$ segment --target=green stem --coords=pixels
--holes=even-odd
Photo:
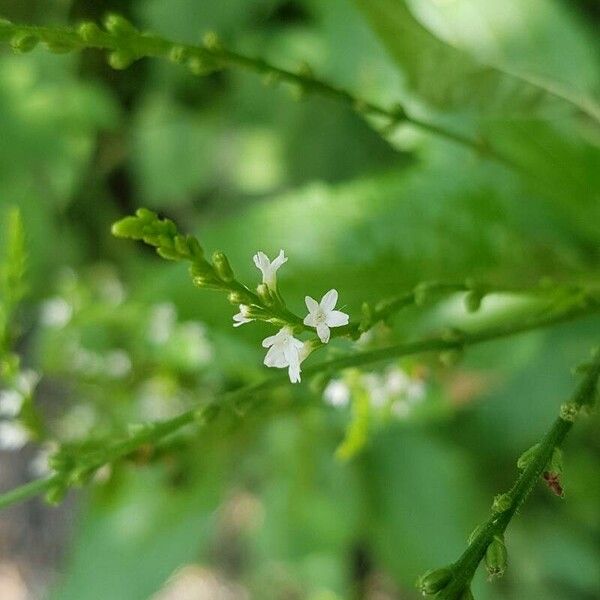
[[[474,150],[478,155],[488,157],[504,165],[514,169],[519,169],[512,161],[493,148],[486,140],[469,137],[440,125],[411,116],[403,109],[387,108],[381,105],[361,99],[350,92],[308,74],[295,72],[275,66],[260,58],[249,57],[217,45],[209,47],[175,43],[159,36],[139,33],[134,31],[125,36],[117,36],[107,32],[98,30],[91,41],[83,39],[77,29],[68,27],[46,27],[14,24],[7,22],[0,22],[0,40],[11,40],[16,35],[31,35],[50,45],[62,45],[68,49],[79,50],[91,48],[134,53],[136,59],[144,57],[153,57],[171,60],[173,48],[182,49],[186,57],[202,60],[211,59],[221,68],[230,67],[237,67],[273,78],[299,87],[306,92],[317,94],[345,104],[365,117],[373,116],[386,118],[393,125],[407,122],[418,128]]]
[[[514,516],[530,494],[552,457],[554,450],[560,446],[573,425],[573,419],[566,419],[561,416],[557,418],[541,442],[532,460],[522,472],[509,492],[510,504],[504,511],[493,513],[459,559],[453,565],[453,578],[449,584],[439,595],[440,600],[456,600],[470,582],[489,545],[496,536],[503,534]],[[585,404],[593,400],[600,372],[600,351],[598,351],[594,361],[571,399],[570,403],[578,410]]]
[[[544,316],[529,318],[514,323],[491,327],[450,339],[444,335],[410,343],[401,344],[330,360],[308,367],[303,371],[306,376],[336,371],[344,368],[366,365],[403,356],[453,349],[458,349],[484,342],[505,337],[525,331],[546,327],[562,322],[587,316],[600,310],[600,302],[594,301],[584,306],[578,304]],[[213,402],[187,411],[172,419],[155,424],[142,425],[139,431],[128,437],[86,457],[83,465],[90,471],[130,455],[145,445],[156,443],[185,426],[195,423],[204,426],[216,419],[223,410],[240,416],[245,413],[257,399],[265,401],[262,393],[277,388],[287,381],[287,374],[282,371],[275,375],[225,394]],[[31,483],[0,496],[0,509],[24,500],[47,490],[59,482],[59,476]]]

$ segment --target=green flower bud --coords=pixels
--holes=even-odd
[[[431,569],[421,576],[417,581],[417,587],[424,595],[433,595],[444,589],[452,579],[452,571],[447,567],[437,569]]]
[[[130,36],[138,33],[136,28],[126,19],[122,16],[114,13],[109,13],[104,20],[104,25],[107,31],[112,34],[118,36]]]
[[[180,64],[184,62],[185,60],[189,58],[189,50],[185,46],[179,45],[175,45],[171,47],[168,56],[169,60],[175,63]]]
[[[217,70],[217,66],[214,60],[210,60],[199,56],[191,56],[187,62],[187,67],[192,74],[199,76],[207,75]]]
[[[498,535],[493,538],[486,551],[485,560],[487,569],[490,577],[501,577],[505,572],[507,565],[507,550],[502,536]]]
[[[430,300],[432,295],[432,291],[435,285],[430,282],[420,282],[414,289],[414,301],[417,306],[421,307],[427,304]]]
[[[173,241],[174,242],[174,246],[177,252],[181,255],[186,257],[190,257],[190,252],[188,244],[188,240],[186,236],[178,234],[175,237]]]
[[[204,255],[203,250],[199,242],[194,236],[188,235],[186,237],[189,250],[190,254],[195,260],[202,260]]]
[[[217,274],[221,280],[226,282],[230,282],[234,280],[234,274],[229,262],[227,258],[223,252],[218,251],[213,253],[213,263],[215,270]]]
[[[178,252],[174,249],[166,247],[159,246],[156,251],[158,255],[167,260],[178,261],[182,259]]]
[[[361,317],[359,325],[359,331],[363,332],[368,330],[371,326],[373,321],[373,311],[371,306],[367,302],[363,302],[361,308]]]
[[[113,69],[118,70],[123,70],[128,68],[136,59],[134,55],[129,52],[122,50],[116,50],[109,53],[108,58],[108,63]]]
[[[80,24],[77,30],[79,36],[84,42],[92,44],[96,44],[102,41],[103,35],[105,35],[99,27],[95,23],[91,22],[85,22]]]
[[[128,239],[139,240],[143,239],[143,223],[138,218],[129,216],[122,219],[113,224],[111,230],[112,233],[115,237]]]
[[[563,404],[560,408],[560,418],[564,421],[571,422],[575,422],[579,411],[579,407],[576,403],[570,402]]]
[[[36,36],[26,32],[22,31],[13,35],[10,42],[12,48],[14,52],[19,53],[26,53],[32,51],[36,47],[39,42],[39,38]]]
[[[519,457],[517,461],[517,465],[518,469],[522,470],[526,469],[531,462],[535,457],[539,449],[540,445],[539,443],[531,447],[527,450]]]
[[[222,49],[222,46],[219,38],[216,32],[212,31],[204,33],[203,40],[203,46],[209,50],[214,51]]]
[[[149,223],[156,221],[158,219],[158,215],[153,211],[142,207],[143,208],[138,208],[136,212],[136,216],[143,221]]]
[[[500,494],[494,497],[492,507],[492,511],[496,513],[500,513],[504,512],[510,508],[512,504],[512,499],[509,493],[503,493],[505,494]]]
[[[246,294],[241,293],[238,291],[233,291],[228,295],[228,299],[231,304],[235,305],[246,304],[248,300],[248,298]]]

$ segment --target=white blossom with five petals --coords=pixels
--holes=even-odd
[[[263,278],[262,282],[268,286],[271,291],[276,291],[277,287],[276,274],[277,270],[288,260],[285,256],[283,250],[280,250],[278,256],[272,261],[268,258],[266,254],[261,251],[254,255],[253,259],[256,266],[262,273]]]
[[[349,321],[349,317],[346,313],[334,309],[338,299],[338,292],[333,288],[323,296],[320,303],[308,295],[304,299],[309,312],[303,321],[305,325],[316,328],[319,337],[322,343],[327,343],[330,338],[330,328],[347,325]]]
[[[262,343],[263,348],[269,348],[263,363],[268,367],[283,368],[288,367],[288,371],[291,383],[295,383],[301,381],[300,372],[300,363],[305,358],[304,343],[293,336],[293,332],[290,327],[286,326],[279,330],[276,335],[265,338]]]

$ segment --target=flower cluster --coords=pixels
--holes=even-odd
[[[268,349],[263,363],[268,367],[287,368],[292,384],[300,381],[301,363],[319,343],[327,345],[331,336],[331,328],[343,327],[349,324],[349,315],[335,308],[338,300],[338,292],[334,289],[328,291],[319,302],[310,296],[304,297],[308,313],[303,319],[296,315],[287,308],[277,286],[277,272],[288,260],[283,250],[272,260],[262,251],[257,252],[252,259],[262,275],[262,280],[255,292],[237,280],[228,259],[224,253],[219,251],[214,252],[210,261],[205,258],[204,250],[197,239],[193,236],[180,234],[174,222],[169,219],[161,219],[155,212],[145,209],[138,209],[135,215],[124,218],[113,225],[112,232],[117,237],[144,241],[148,245],[155,247],[158,254],[165,259],[175,261],[187,261],[191,263],[190,271],[194,284],[199,287],[226,292],[231,303],[239,307],[239,312],[233,316],[233,326],[237,327],[253,321],[264,321],[279,327],[279,332],[263,340],[263,347]],[[306,330],[315,330],[318,339],[303,341],[294,336]],[[344,329],[340,334],[351,334],[357,327]]]
[[[294,328],[289,325],[284,325],[275,335],[265,338],[262,343],[263,347],[268,349],[264,362],[265,366],[279,368],[287,368],[291,383],[301,382],[300,365],[313,349],[313,345],[311,341],[304,342],[294,337]],[[335,309],[338,299],[338,292],[334,288],[326,293],[319,303],[310,296],[304,297],[308,313],[301,323],[307,327],[316,329],[317,335],[323,344],[328,343],[331,335],[330,328],[343,326],[349,324],[349,316],[345,313]],[[281,301],[277,288],[277,271],[288,259],[282,249],[272,262],[262,250],[253,256],[255,266],[262,272],[262,285],[266,286],[271,294]],[[237,327],[260,318],[261,307],[244,304],[239,304],[239,313],[233,316],[233,326]]]

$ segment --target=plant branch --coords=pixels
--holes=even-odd
[[[600,374],[600,348],[596,353],[593,363],[589,365],[585,376],[569,402],[561,408],[561,413],[535,450],[528,464],[523,470],[510,490],[501,496],[502,502],[495,506],[489,519],[479,530],[463,554],[451,567],[452,577],[447,586],[435,597],[441,600],[456,600],[468,587],[479,564],[486,554],[488,548],[495,538],[503,535],[511,520],[534,488],[538,480],[551,460],[555,449],[559,448],[572,427],[578,412],[584,405],[593,403]]]
[[[121,17],[110,14],[106,21],[107,31],[102,30],[93,23],[83,23],[79,28],[22,25],[0,20],[0,41],[9,41],[17,51],[26,51],[34,47],[38,41],[44,42],[52,52],[66,52],[91,48],[110,51],[109,62],[114,68],[125,68],[134,61],[144,57],[161,58],[186,65],[193,72],[200,75],[227,68],[239,68],[265,76],[268,80],[284,82],[296,86],[304,93],[314,93],[345,104],[365,118],[380,117],[388,121],[388,125],[378,132],[383,136],[392,128],[404,122],[409,123],[420,129],[474,150],[480,156],[487,157],[515,170],[520,169],[515,163],[492,147],[488,140],[468,136],[440,125],[410,115],[399,105],[389,108],[376,103],[364,100],[350,92],[318,78],[307,68],[294,71],[278,67],[261,58],[250,57],[225,48],[213,34],[208,34],[204,45],[179,44],[153,34],[140,32]]]
[[[193,424],[205,426],[213,421],[223,412],[241,417],[258,399],[264,400],[264,393],[280,387],[288,381],[287,374],[283,371],[275,375],[225,394],[211,402],[187,411],[172,419],[161,422],[140,425],[124,439],[90,451],[82,450],[76,465],[47,479],[39,480],[0,495],[0,509],[56,488],[62,490],[85,483],[94,472],[104,465],[131,455],[145,446],[155,444],[187,425]],[[489,341],[583,317],[600,311],[600,299],[592,298],[585,304],[578,302],[559,310],[502,325],[485,328],[478,331],[446,334],[415,342],[405,343],[325,361],[305,369],[305,375],[315,375],[321,373],[331,373],[345,368],[371,364],[404,356],[456,349],[461,350],[466,347]]]

